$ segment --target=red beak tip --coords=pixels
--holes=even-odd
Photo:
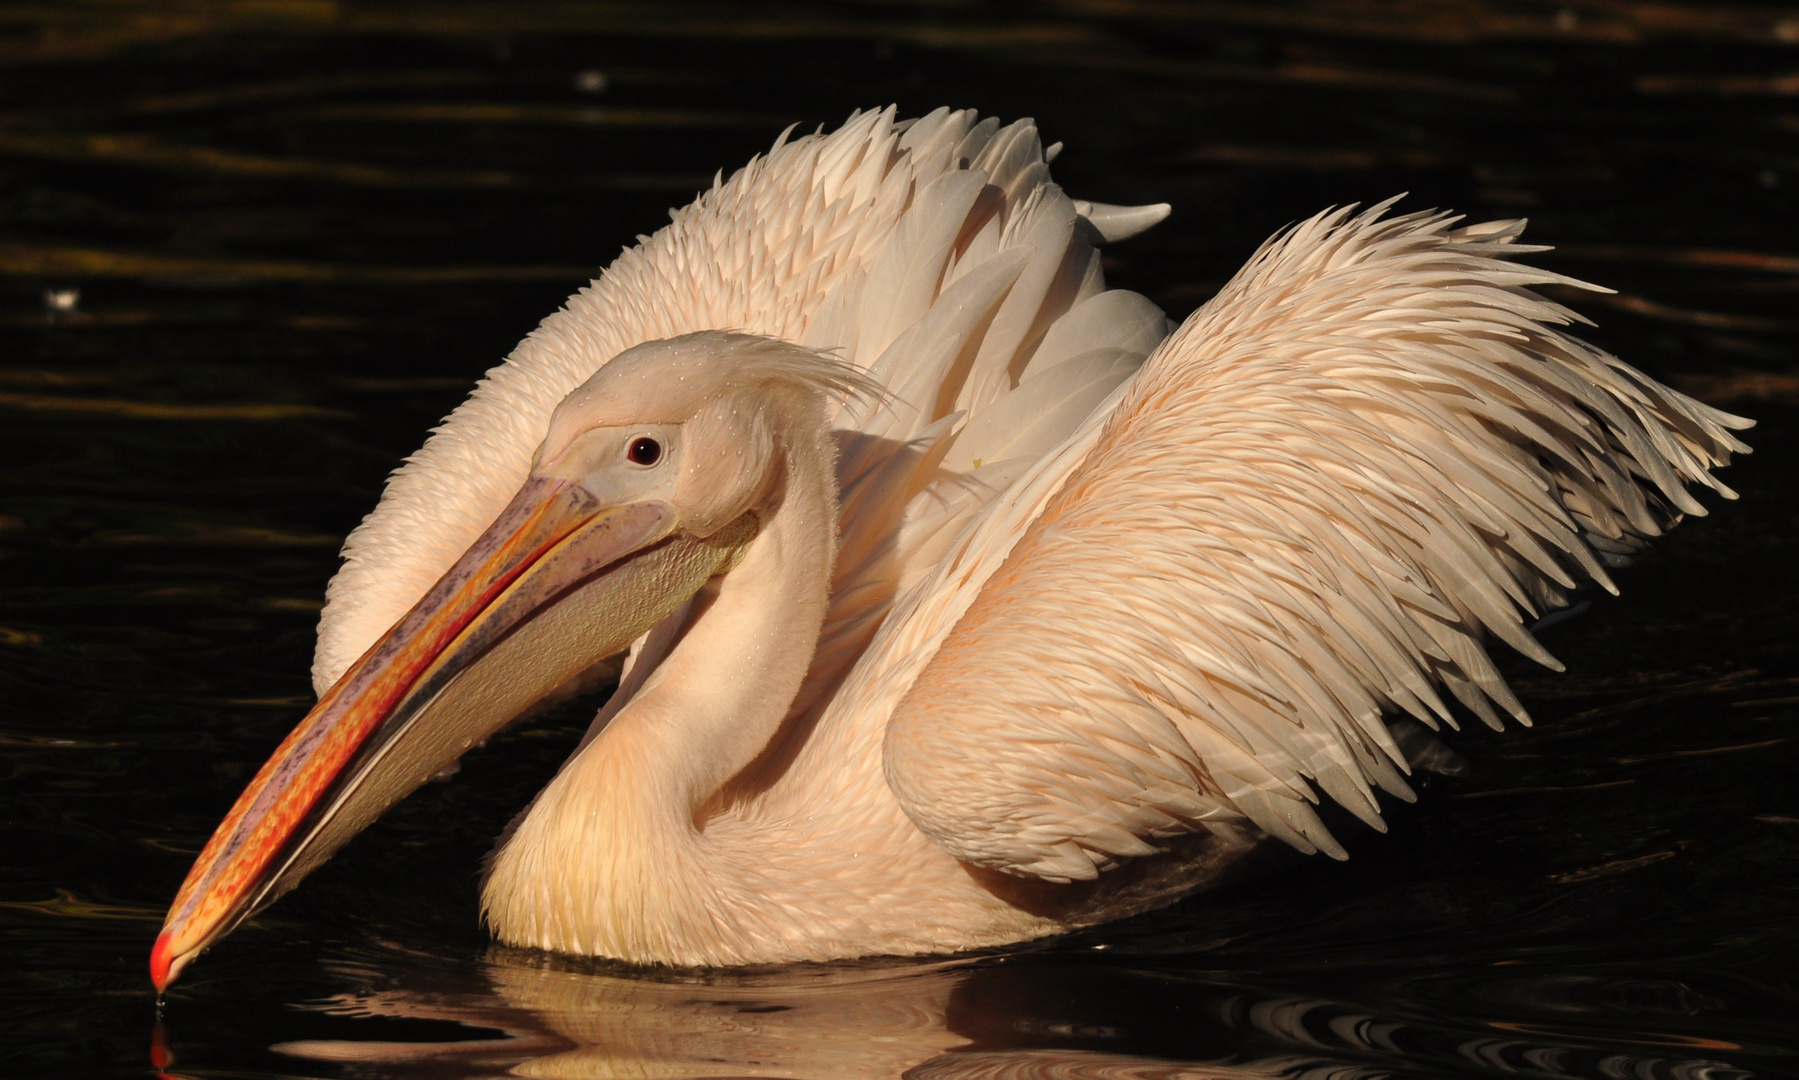
[[[164,992],[173,979],[172,958],[170,954],[171,940],[169,933],[165,931],[158,936],[150,954],[150,976],[158,994]]]

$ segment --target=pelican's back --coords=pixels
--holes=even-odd
[[[1161,219],[1167,208],[1076,207],[1048,178],[1045,154],[1031,121],[1007,125],[946,109],[903,123],[889,109],[854,116],[836,132],[787,139],[677,212],[667,226],[630,249],[530,334],[392,477],[380,503],[348,540],[321,619],[313,676],[320,693],[417,600],[487,526],[524,479],[553,407],[604,363],[637,343],[709,329],[732,329],[792,341],[830,353],[877,377],[889,396],[850,404],[838,419],[844,513],[834,594],[815,669],[796,709],[825,695],[859,654],[898,594],[919,580],[969,518],[1130,375],[1169,328],[1160,311],[1137,294],[1106,292],[1093,241],[1130,234]]]

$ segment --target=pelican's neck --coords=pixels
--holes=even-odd
[[[821,444],[822,461],[809,460],[814,455],[792,455],[784,476],[760,514],[764,524],[736,568],[712,581],[697,596],[679,639],[632,699],[594,743],[601,755],[627,753],[642,765],[651,766],[662,782],[654,796],[691,818],[715,793],[761,754],[780,727],[811,663],[827,604],[835,539],[836,487],[828,453]]]
[[[835,544],[836,488],[833,447],[823,429],[785,448],[782,465],[756,509],[762,529],[734,569],[712,582],[696,599],[679,640],[610,723],[574,756],[534,803],[496,858],[483,895],[488,918],[503,941],[558,950],[635,957],[679,955],[689,934],[680,921],[714,906],[714,897],[693,894],[716,886],[696,815],[726,782],[756,760],[779,730],[812,658],[826,609]],[[687,962],[715,962],[697,955]]]

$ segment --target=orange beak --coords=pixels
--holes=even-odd
[[[756,528],[749,515],[707,540],[675,534],[675,511],[656,501],[605,508],[578,482],[534,475],[489,528],[415,606],[347,671],[275,751],[224,818],[186,877],[150,955],[151,978],[160,992],[201,951],[278,897],[401,798],[454,761],[461,753],[600,660],[620,652],[717,573],[725,571]]]

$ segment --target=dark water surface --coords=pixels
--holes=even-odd
[[[1799,1075],[1799,621],[1799,427],[1799,7],[1686,3],[1156,3],[752,5],[174,0],[168,2],[0,3],[0,987],[0,1069],[7,1075],[247,1075],[920,1076],[1467,1076],[1699,1078]],[[1057,175],[1080,198],[1175,204],[1168,224],[1107,254],[1112,278],[1185,315],[1270,232],[1327,204],[1412,192],[1404,205],[1530,218],[1546,264],[1620,290],[1578,299],[1597,341],[1657,375],[1758,419],[1754,455],[1724,475],[1745,496],[1680,529],[1620,578],[1625,594],[1544,633],[1569,675],[1509,664],[1536,728],[1455,737],[1472,772],[1430,782],[1385,837],[1345,824],[1348,864],[1283,857],[1272,872],[1149,918],[995,956],[672,977],[492,948],[477,925],[475,871],[492,838],[573,746],[591,704],[496,738],[452,781],[419,792],[281,903],[196,963],[158,1014],[144,966],[166,902],[240,786],[308,705],[312,628],[341,537],[374,502],[385,474],[517,339],[621,248],[793,122],[835,125],[853,108],[895,102],[911,115],[944,103],[1037,120],[1067,147]]]

